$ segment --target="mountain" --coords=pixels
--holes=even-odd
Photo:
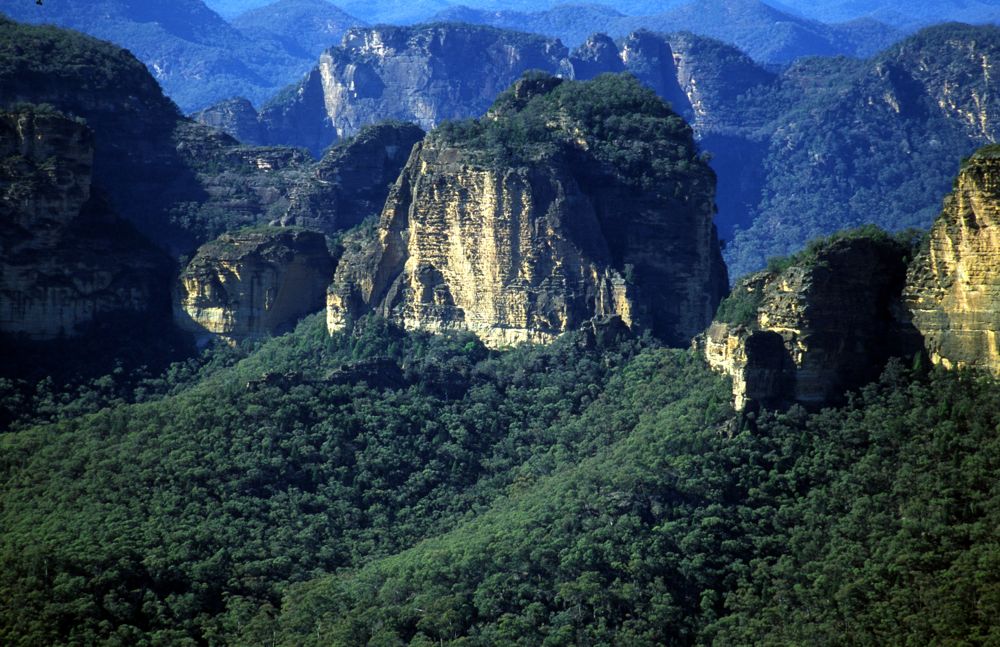
[[[596,32],[621,35],[619,25],[624,15],[610,6],[598,4],[563,4],[544,11],[526,11],[476,9],[463,5],[452,6],[436,14],[432,20],[444,22],[459,22],[488,25],[500,28],[522,31],[558,38],[567,46],[574,47]]]
[[[731,271],[737,276],[762,267],[768,257],[790,253],[811,238],[868,222],[893,230],[930,225],[940,203],[950,188],[955,171],[954,155],[966,155],[997,138],[996,82],[987,64],[1000,56],[1000,29],[952,24],[928,28],[865,62],[813,59],[793,65],[769,88],[747,97],[742,115],[734,116],[730,123],[746,122],[755,113],[764,119],[756,133],[745,131],[751,141],[763,134],[767,151],[761,156],[763,193],[746,198],[752,205],[748,225],[741,225],[726,251]]]
[[[899,34],[887,26],[870,27],[863,31],[852,25],[833,26],[801,18],[781,11],[758,0],[696,0],[672,10],[650,16],[631,17],[621,20],[615,31],[622,33],[642,28],[662,32],[688,31],[734,44],[759,62],[787,63],[803,56],[830,56],[834,55],[867,56],[879,51],[898,39]]]
[[[829,22],[849,21],[860,18],[872,18],[903,29],[921,27],[935,23],[949,21],[959,21],[971,23],[992,23],[1000,19],[1000,6],[993,0],[946,0],[939,2],[904,2],[900,0],[879,0],[875,2],[863,2],[856,0],[825,0],[817,2],[803,2],[799,0],[785,0],[784,5],[814,19]]]
[[[614,317],[631,330],[648,330],[671,345],[683,345],[707,324],[728,284],[714,228],[714,175],[700,157],[688,126],[652,92],[627,76],[607,76],[588,82],[562,82],[556,77],[533,73],[517,81],[480,121],[448,123],[431,132],[415,149],[388,199],[371,243],[343,261],[329,295],[327,317],[332,332],[373,311],[409,330],[470,330],[491,347],[549,340],[594,318]]]
[[[106,197],[113,211],[177,257],[230,229],[267,222],[283,215],[292,186],[306,179],[314,162],[304,150],[243,146],[225,134],[187,120],[164,94],[145,66],[125,50],[82,34],[52,27],[37,27],[0,19],[0,82],[5,88],[0,107],[10,109],[21,103],[48,104],[71,117],[82,119],[93,133],[93,186]]]
[[[255,40],[243,34],[198,0],[181,0],[163,3],[116,0],[63,0],[44,4],[9,2],[4,4],[3,11],[14,20],[35,24],[46,23],[74,29],[115,43],[128,49],[143,61],[170,97],[185,111],[191,111],[232,96],[243,96],[259,102],[274,94],[277,90],[309,69],[313,56],[302,52],[301,46],[289,50],[277,40]]]
[[[835,25],[825,24],[783,11],[758,0],[694,0],[667,11],[658,6],[655,13],[626,16],[609,7],[601,5],[559,5],[544,11],[522,12],[507,10],[474,9],[460,5],[441,12],[434,19],[468,22],[559,37],[567,45],[573,47],[583,42],[589,35],[599,32],[619,37],[641,29],[659,32],[685,31],[718,39],[735,45],[760,62],[784,64],[802,56],[823,55],[869,56],[898,40],[903,33],[870,17]]]
[[[352,28],[345,34],[342,44],[324,52],[315,68],[298,84],[284,90],[261,108],[259,118],[265,142],[306,147],[318,155],[335,140],[353,135],[366,125],[389,119],[412,121],[427,129],[446,119],[464,118],[483,113],[502,90],[527,69],[558,70],[567,52],[557,40],[480,26],[453,24],[434,24],[411,27]]]
[[[314,60],[327,48],[337,45],[348,28],[362,24],[359,20],[341,10],[326,0],[279,0],[265,6],[242,13],[231,20],[231,24],[253,43],[276,41],[288,52],[298,57]]]

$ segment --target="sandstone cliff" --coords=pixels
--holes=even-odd
[[[320,230],[330,234],[353,227],[367,218],[378,215],[384,206],[390,187],[400,175],[414,145],[423,138],[425,133],[417,125],[398,122],[384,122],[363,129],[358,135],[331,148],[306,179],[297,184],[289,194],[289,205],[279,223],[283,225],[297,225]]]
[[[913,316],[913,324],[922,334],[931,360],[946,367],[970,367],[984,369],[1000,375],[1000,223],[1000,150],[989,146],[975,154],[964,166],[956,181],[952,194],[946,198],[943,210],[931,229],[927,246],[914,261],[907,282],[906,299]]]
[[[99,197],[92,196],[93,134],[84,124],[49,109],[22,106],[17,112],[0,112],[0,332],[42,340],[77,334],[83,326],[97,318],[123,312],[146,313],[158,307],[170,268],[166,258],[117,219]]]
[[[333,273],[334,264],[322,234],[294,228],[259,228],[227,234],[203,246],[180,275],[174,297],[174,318],[182,328],[202,337],[216,335],[231,340],[258,337],[282,332],[292,327],[302,316],[322,309],[325,292]]]
[[[907,247],[884,234],[855,233],[814,244],[783,270],[758,273],[740,281],[720,308],[717,319],[697,343],[712,367],[733,377],[735,408],[743,410],[750,402],[770,406],[791,402],[816,405],[839,401],[849,389],[860,387],[878,376],[890,356],[915,352],[918,344],[901,317],[900,299],[906,273]]]
[[[341,44],[322,53],[317,67],[295,88],[282,94],[262,109],[260,119],[269,134],[268,142],[304,146],[317,154],[336,139],[356,134],[363,126],[388,119],[411,121],[428,130],[445,119],[465,118],[483,113],[500,93],[523,72],[530,69],[565,72],[566,48],[554,39],[486,27],[457,24],[436,24],[407,27],[384,26],[348,29]]]
[[[599,315],[618,315],[630,327],[647,328],[672,344],[684,344],[707,323],[727,283],[713,223],[714,176],[698,155],[688,127],[650,92],[628,77],[605,77],[589,83],[561,82],[557,78],[533,76],[524,78],[500,98],[485,119],[438,129],[416,147],[390,195],[370,243],[347,253],[328,296],[328,324],[332,332],[367,311],[375,311],[407,327],[434,330],[470,330],[494,347],[526,341],[544,342]]]

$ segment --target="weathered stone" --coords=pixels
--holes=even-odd
[[[569,74],[566,49],[558,40],[486,27],[458,24],[436,24],[407,27],[384,26],[348,29],[341,44],[322,53],[317,67],[292,91],[285,93],[262,109],[260,118],[269,142],[305,146],[317,154],[335,140],[350,137],[366,125],[389,119],[414,122],[429,130],[442,121],[482,114],[499,94],[526,70],[535,69]]]
[[[397,122],[386,122],[364,128],[357,136],[330,149],[316,166],[309,179],[301,182],[291,192],[289,206],[280,221],[281,225],[297,225],[320,230],[330,234],[356,226],[365,219],[379,214],[384,206],[390,187],[398,177],[414,145],[426,134],[416,125]]]
[[[471,331],[493,347],[526,342],[547,342],[597,316],[617,315],[629,327],[648,328],[671,344],[682,345],[706,325],[726,285],[725,272],[712,223],[714,178],[703,162],[687,158],[688,184],[680,190],[668,176],[644,191],[637,191],[626,178],[598,164],[592,149],[606,144],[561,112],[562,124],[553,119],[550,126],[567,137],[566,148],[543,153],[540,159],[506,165],[470,144],[449,142],[447,134],[432,134],[416,147],[391,193],[371,242],[346,252],[328,296],[328,327],[334,332],[365,312],[374,311],[409,329]],[[543,93],[553,85],[526,78],[499,101],[488,119],[504,119],[532,99],[527,84]],[[696,149],[685,129],[686,145],[688,152]],[[686,193],[682,200],[667,198],[679,191]]]
[[[946,198],[943,211],[932,226],[926,248],[915,259],[907,280],[906,303],[912,314],[914,326],[921,332],[931,361],[949,368],[979,368],[1000,375],[1000,156],[996,148],[990,147],[979,152],[967,162],[958,177],[953,193]]]
[[[257,112],[248,99],[237,97],[219,103],[194,113],[190,117],[195,121],[206,126],[225,132],[244,144],[260,145],[265,143],[265,139],[262,135]]]
[[[260,228],[227,234],[203,246],[181,274],[175,292],[174,307],[175,319],[181,327],[203,338],[214,335],[233,340],[277,334],[290,328],[303,316],[322,309],[324,295],[333,273],[334,265],[327,248],[325,237],[319,233],[289,228]]]
[[[695,343],[712,367],[733,377],[734,402],[738,411],[753,403],[771,407],[790,402],[816,406],[841,400],[848,390],[859,387],[877,377],[889,357],[915,351],[917,346],[898,310],[906,271],[906,248],[884,235],[837,238],[817,246],[789,267],[779,272],[762,272],[743,279],[733,289],[732,299],[743,301],[749,314],[745,321],[715,322]]]
[[[83,326],[96,318],[124,312],[145,313],[155,306],[162,292],[158,284],[167,280],[170,264],[164,256],[115,217],[102,201],[92,196],[93,135],[83,123],[47,109],[24,107],[15,112],[0,113],[0,332],[42,340],[77,334]]]

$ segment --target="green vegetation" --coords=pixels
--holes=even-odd
[[[736,325],[751,326],[756,323],[759,309],[765,293],[751,276],[748,280],[749,285],[743,281],[737,283],[727,297],[721,301],[714,317],[714,321]]]
[[[768,257],[792,254],[809,240],[871,221],[890,231],[930,226],[957,172],[956,161],[990,140],[993,134],[970,129],[957,113],[979,114],[973,100],[963,99],[952,111],[939,108],[947,88],[957,85],[968,88],[965,98],[987,91],[991,81],[977,78],[972,60],[955,43],[965,43],[981,56],[992,56],[1000,47],[1000,29],[951,24],[926,29],[868,61],[816,57],[797,61],[772,84],[760,86],[739,98],[737,110],[751,140],[769,142],[760,164],[762,183],[751,185],[743,203],[753,205],[743,228],[737,229],[725,252],[732,278],[763,268]]]
[[[694,179],[707,180],[711,173],[698,153],[690,127],[653,92],[628,75],[607,74],[586,82],[563,81],[541,72],[529,72],[500,96],[483,119],[444,123],[429,136],[450,145],[461,146],[483,164],[500,168],[527,165],[561,155],[577,161],[582,166],[596,162],[598,167],[594,172],[612,176],[637,189],[662,193],[668,198],[677,198]]]
[[[289,335],[243,348],[218,347],[102,402],[56,401],[42,415],[18,421],[0,439],[0,525],[0,640],[5,644],[415,644],[886,644],[989,643],[1000,608],[1000,551],[993,534],[1000,521],[994,475],[1000,467],[1000,393],[994,380],[958,373],[909,371],[896,364],[842,408],[734,417],[727,385],[692,355],[635,340],[596,350],[572,334],[551,345],[491,353],[472,337],[405,334],[374,318],[329,338],[317,316]],[[400,384],[377,386],[362,368],[380,357],[401,366]]]

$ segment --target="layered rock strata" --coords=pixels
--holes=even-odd
[[[322,309],[325,292],[333,273],[334,265],[323,234],[294,228],[260,228],[227,234],[203,246],[179,276],[174,298],[174,317],[180,326],[204,339],[214,335],[232,341],[276,334],[291,328],[301,317]]]
[[[954,190],[945,200],[943,211],[932,226],[927,244],[914,261],[907,280],[906,300],[914,325],[921,332],[930,360],[948,368],[979,368],[1000,376],[1000,148],[990,147],[977,152],[965,165],[956,181]]]
[[[472,331],[490,346],[548,341],[596,316],[615,315],[632,328],[647,328],[672,344],[683,345],[706,324],[725,289],[726,277],[713,224],[714,175],[698,157],[689,128],[650,92],[628,77],[606,77],[591,83],[561,83],[552,76],[520,80],[480,122],[434,132],[416,147],[390,195],[369,243],[347,250],[328,296],[328,325],[332,333],[366,312],[374,311],[411,329]],[[573,111],[599,98],[623,103],[601,109],[620,111],[624,131],[595,133],[594,124]],[[625,124],[632,118],[658,124],[648,141],[629,140]],[[543,130],[526,143],[513,144],[511,134],[528,125],[536,114]],[[642,149],[646,160],[634,168],[612,163],[615,155]],[[639,114],[627,113],[644,101]]]
[[[92,195],[92,174],[94,151],[92,132],[81,122],[51,110],[25,106],[14,112],[0,112],[0,332],[42,340],[75,335],[96,318],[127,312],[144,314],[157,306],[169,273],[169,260],[114,216],[102,200]]]
[[[762,272],[741,280],[720,309],[719,319],[695,342],[713,368],[733,377],[734,403],[739,411],[753,403],[771,407],[793,402],[814,406],[839,401],[849,389],[859,387],[877,377],[889,357],[915,351],[917,346],[901,312],[900,299],[906,274],[906,248],[882,234],[878,236],[850,236],[815,245],[789,267],[779,272]]]

